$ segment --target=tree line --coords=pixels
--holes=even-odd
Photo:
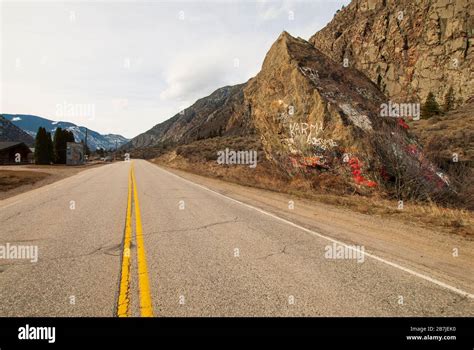
[[[75,142],[74,134],[70,131],[57,128],[52,138],[50,131],[48,133],[44,127],[39,127],[36,137],[35,144],[35,160],[36,164],[66,164],[67,142]]]

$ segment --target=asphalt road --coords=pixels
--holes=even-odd
[[[135,160],[91,169],[53,184],[8,199],[0,202],[0,246],[38,246],[38,262],[25,259],[0,259],[0,316],[119,316],[182,316],[474,316],[474,288],[468,281],[456,285],[456,278],[440,277],[439,271],[430,273],[431,267],[421,270],[401,264],[386,254],[382,257],[363,246],[366,254],[354,256],[355,251],[339,244],[349,254],[336,259],[328,258],[326,252],[333,247],[334,238],[242,200],[237,200],[189,181],[145,161]],[[473,274],[465,269],[458,274]],[[351,236],[347,231],[340,235]]]

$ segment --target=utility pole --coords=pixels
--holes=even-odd
[[[88,151],[88,130],[86,126],[85,139],[85,146],[86,160],[88,160],[87,149]]]
[[[117,140],[115,140],[115,149],[114,156],[114,160],[116,160],[117,148]]]

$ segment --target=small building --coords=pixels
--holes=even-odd
[[[79,143],[71,142],[67,142],[66,160],[66,164],[69,165],[80,165],[84,164],[84,149],[83,144]]]
[[[31,151],[29,147],[25,143],[21,142],[0,142],[0,164],[25,164],[30,162],[32,158],[31,157]]]

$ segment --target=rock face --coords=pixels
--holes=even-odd
[[[249,114],[244,105],[243,100],[244,97],[243,92],[244,83],[239,85],[229,86],[218,89],[210,95],[200,99],[195,103],[166,121],[156,125],[151,129],[133,138],[124,148],[139,148],[152,147],[164,142],[183,144],[206,138],[218,136],[241,135],[252,133],[253,129]]]
[[[33,146],[35,141],[31,136],[2,116],[0,114],[0,141],[10,141],[15,142],[13,141],[23,142],[29,146]]]
[[[332,60],[305,40],[298,38],[294,38],[284,31],[268,52],[261,70],[257,76],[249,81],[244,91],[245,103],[251,106],[251,117],[260,136],[268,158],[286,169],[311,167],[330,168],[337,162],[342,161],[343,153],[356,155],[366,161],[372,160],[374,153],[371,148],[370,139],[374,129],[378,130],[382,122],[379,116],[380,105],[386,101],[385,97],[371,81],[355,69],[344,67]]]
[[[424,102],[429,92],[433,92],[438,102],[442,104],[449,88],[453,87],[457,106],[465,103],[468,98],[474,95],[474,86],[472,82],[474,77],[474,2],[467,0],[353,0],[350,5],[338,12],[330,23],[311,38],[310,42],[337,62],[343,64],[345,58],[348,65],[361,71],[375,83],[388,97],[396,102]]]
[[[387,103],[387,99],[377,86],[358,70],[352,67],[345,67],[327,56],[308,42],[283,32],[272,46],[265,58],[261,71],[244,85],[223,88],[198,101],[194,105],[132,140],[128,147],[147,147],[162,143],[188,144],[200,139],[215,136],[244,135],[255,133],[260,139],[265,159],[275,166],[276,172],[292,177],[296,175],[313,179],[324,173],[363,192],[399,176],[400,169],[410,169],[409,178],[421,179],[415,187],[444,186],[445,182],[436,173],[437,169],[425,159],[420,146],[407,130],[408,126],[402,118],[381,117],[381,107]]]

